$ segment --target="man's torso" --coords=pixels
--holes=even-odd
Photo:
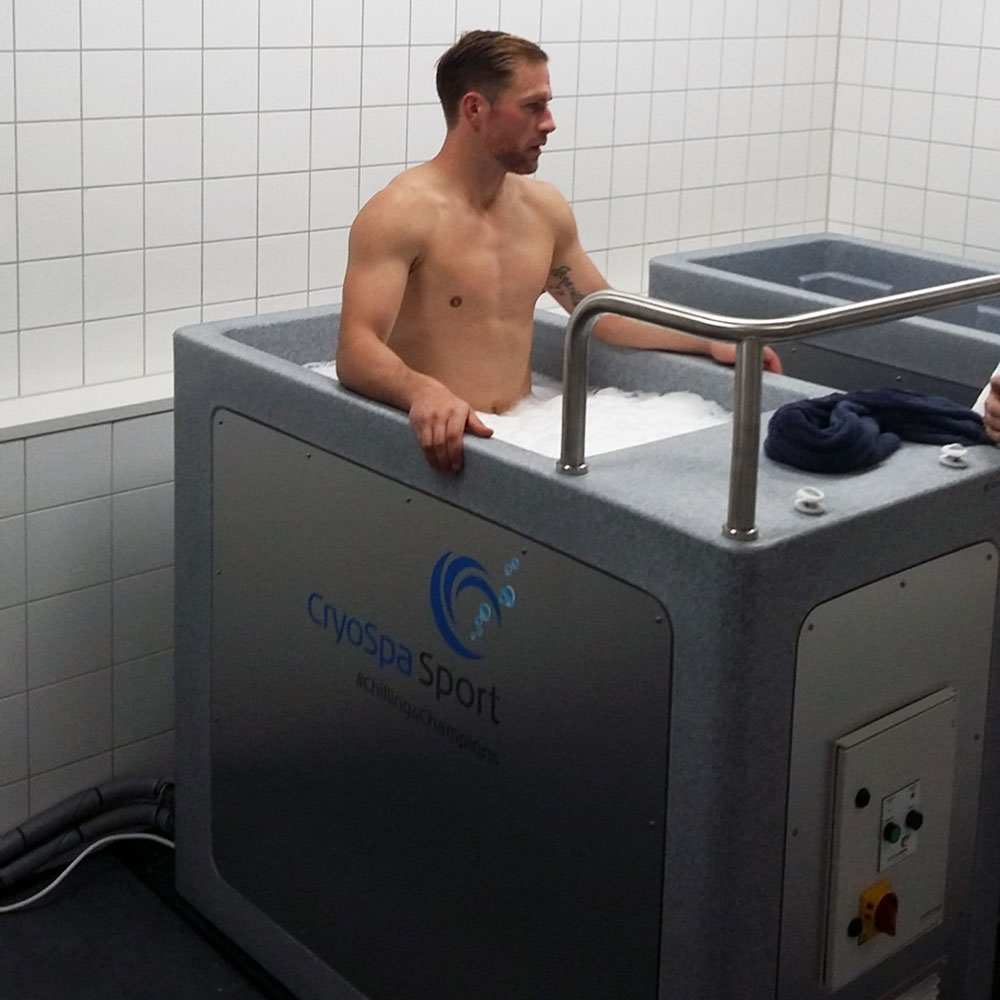
[[[420,205],[420,253],[413,262],[401,307],[388,343],[408,366],[437,378],[478,410],[500,412],[507,409],[530,390],[529,360],[535,303],[544,289],[551,268],[556,235],[550,216],[544,211],[538,182],[508,174],[501,192],[487,211],[474,211],[464,200],[445,193],[421,167],[400,178]]]

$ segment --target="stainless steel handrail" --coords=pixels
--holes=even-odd
[[[711,339],[737,343],[734,412],[728,517],[722,532],[735,540],[751,540],[757,537],[755,522],[762,373],[762,345],[879,321],[906,317],[956,303],[1000,296],[1000,274],[979,277],[865,301],[784,317],[765,319],[729,317],[610,289],[594,292],[581,299],[570,317],[565,338],[562,452],[556,468],[564,474],[579,475],[587,471],[584,450],[588,360],[587,347],[593,322],[602,314],[612,313]]]

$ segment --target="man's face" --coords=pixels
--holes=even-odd
[[[531,174],[537,170],[542,147],[556,126],[549,106],[552,96],[546,62],[523,60],[517,64],[510,84],[491,104],[483,139],[498,162],[508,171],[520,174]]]

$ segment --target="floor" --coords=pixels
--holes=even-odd
[[[0,916],[0,995],[6,1000],[296,1000],[292,995],[186,906],[173,891],[173,852],[153,845],[117,845],[86,859],[50,896],[24,912]]]
[[[173,891],[173,860],[171,851],[152,845],[121,844],[90,857],[49,897],[23,913],[0,915],[0,996],[5,1000],[296,1000],[291,994],[185,904]],[[1000,1000],[1000,963],[998,959],[993,1000]]]

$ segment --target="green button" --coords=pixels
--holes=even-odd
[[[896,824],[891,822],[886,825],[883,832],[884,838],[888,843],[893,844],[897,843],[899,841],[901,834],[901,828]]]

